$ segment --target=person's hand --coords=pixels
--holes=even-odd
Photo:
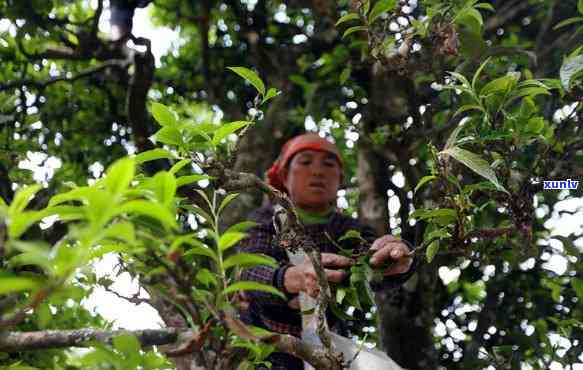
[[[318,296],[320,289],[316,273],[312,264],[307,255],[303,262],[299,265],[289,267],[285,272],[284,279],[284,286],[287,291],[293,294],[303,292],[314,298]],[[352,259],[333,253],[322,253],[322,266],[326,267],[345,268],[350,267],[353,263]],[[328,281],[339,283],[347,276],[347,272],[340,270],[329,269],[325,268],[324,270]]]
[[[390,235],[385,235],[375,240],[371,248],[374,252],[370,259],[370,265],[379,267],[385,264],[394,261],[384,272],[385,277],[386,276],[403,273],[408,271],[413,261],[410,251],[406,244],[397,238]]]

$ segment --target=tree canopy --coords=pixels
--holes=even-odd
[[[266,198],[292,209],[286,199],[261,181],[285,140],[307,129],[333,139],[342,151],[347,168],[337,206],[382,233],[397,235],[416,246],[417,272],[401,289],[377,295],[373,302],[357,278],[324,300],[343,319],[357,318],[352,325],[354,338],[380,347],[405,369],[558,369],[582,362],[583,320],[582,229],[583,133],[581,126],[583,87],[583,1],[529,0],[289,0],[199,0],[0,0],[0,365],[8,369],[185,369],[194,364],[206,369],[254,368],[273,350],[293,352],[325,369],[340,367],[296,338],[247,328],[237,317],[237,292],[254,289],[281,295],[275,288],[236,280],[241,267],[276,263],[267,257],[233,252],[251,224],[244,218]],[[84,301],[98,287],[110,288],[114,278],[97,277],[91,263],[109,253],[119,255],[121,269],[136,277],[168,328],[133,332],[113,330],[110,322],[87,309]],[[144,6],[154,26],[173,30],[178,37],[158,59],[151,50],[171,40],[134,36],[131,16]],[[372,273],[364,262],[354,276]],[[290,211],[290,228],[302,231]]]

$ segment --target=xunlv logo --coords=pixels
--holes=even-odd
[[[543,181],[544,189],[571,189],[573,190],[578,188],[579,181],[574,181],[570,179],[566,180],[558,181]]]

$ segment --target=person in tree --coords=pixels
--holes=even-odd
[[[308,235],[320,249],[327,279],[333,283],[341,283],[348,275],[349,268],[354,260],[339,254],[338,247],[328,239],[337,240],[349,230],[357,230],[374,251],[369,262],[374,266],[383,266],[390,262],[380,283],[370,285],[374,291],[398,287],[413,274],[413,258],[410,254],[411,248],[404,242],[390,235],[384,235],[377,238],[371,228],[361,225],[357,220],[339,213],[336,208],[337,193],[343,178],[343,162],[338,148],[332,143],[313,133],[308,133],[293,138],[284,145],[278,158],[267,173],[268,184],[288,194]],[[246,307],[241,314],[243,321],[250,325],[261,327],[274,332],[301,336],[301,318],[299,308],[298,292],[303,292],[315,298],[319,292],[316,274],[308,258],[301,265],[292,265],[289,261],[286,251],[273,243],[276,232],[273,222],[274,207],[267,205],[253,212],[249,218],[258,224],[249,230],[249,235],[241,241],[238,247],[241,252],[264,254],[273,257],[280,265],[276,268],[262,265],[242,270],[240,281],[253,281],[271,285],[285,293],[286,299],[264,292],[246,291],[244,297]],[[272,369],[303,369],[303,361],[291,355],[275,352],[266,359],[272,363]],[[338,320],[328,314],[328,325],[334,330],[342,332]],[[259,365],[258,369],[266,368]],[[358,248],[368,248],[362,245]]]

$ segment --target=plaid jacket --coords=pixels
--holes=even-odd
[[[240,276],[240,281],[253,281],[274,286],[284,293],[283,278],[285,271],[290,265],[286,251],[272,243],[276,232],[272,221],[273,209],[270,205],[257,210],[250,215],[249,219],[259,224],[248,231],[249,235],[239,243],[238,247],[241,252],[264,254],[272,257],[279,263],[279,267],[275,268],[261,265],[243,270]],[[247,308],[241,312],[242,320],[248,324],[264,328],[274,332],[289,334],[300,337],[302,328],[300,312],[289,307],[288,302],[296,295],[288,295],[286,300],[272,294],[256,291],[245,291],[245,297],[248,304]],[[371,228],[363,226],[357,220],[334,211],[327,224],[306,225],[305,230],[322,252],[329,253],[338,253],[338,248],[326,237],[326,232],[333,240],[337,240],[349,230],[358,230],[365,239],[372,243],[376,236]],[[303,369],[303,363],[295,357],[284,353],[274,353],[267,359],[273,363],[272,369]],[[371,287],[375,291],[398,287],[412,275],[415,262],[407,273],[386,277],[382,283]],[[335,316],[328,314],[329,327],[334,328],[336,323]],[[339,244],[344,248],[351,248],[349,240]]]

